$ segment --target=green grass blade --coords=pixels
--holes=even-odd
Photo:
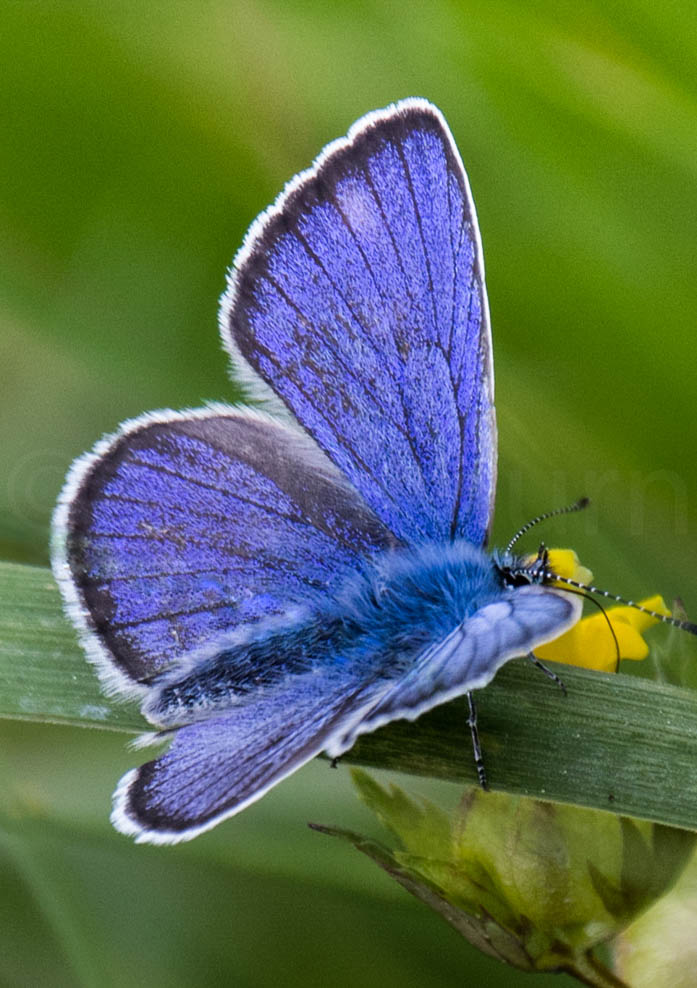
[[[142,730],[147,726],[134,705],[106,699],[101,692],[95,671],[85,658],[74,631],[63,612],[60,595],[50,569],[0,562],[0,717],[70,724],[128,731]]]
[[[697,761],[697,692],[633,677],[606,675],[569,667],[557,667],[568,688],[567,697],[527,662],[510,662],[491,685],[478,694],[479,724],[490,783],[497,789],[608,810],[697,830],[697,786],[693,783]],[[76,724],[134,732],[147,726],[134,707],[105,699],[62,611],[58,591],[48,570],[12,564],[0,564],[0,717]],[[454,701],[411,723],[402,721],[360,739],[346,760],[363,764],[465,782],[475,781],[464,701]]]

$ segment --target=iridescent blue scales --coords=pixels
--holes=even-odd
[[[289,184],[275,204],[255,221],[235,261],[221,308],[221,332],[238,374],[265,410],[216,406],[188,412],[157,412],[128,423],[73,466],[55,514],[54,569],[71,615],[108,691],[141,698],[143,711],[171,743],[160,757],[127,774],[116,792],[113,820],[119,830],[155,844],[189,839],[243,808],[322,750],[335,757],[351,747],[358,735],[398,718],[414,719],[427,709],[486,685],[503,663],[558,635],[580,617],[579,599],[542,584],[509,587],[499,564],[485,550],[495,493],[496,442],[490,333],[480,240],[468,183],[457,149],[438,109],[414,98],[366,116]]]

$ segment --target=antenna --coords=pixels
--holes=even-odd
[[[540,545],[536,562],[536,577],[545,581],[562,583],[576,590],[569,592],[583,592],[583,595],[596,594],[618,603],[634,608],[663,623],[697,635],[697,623],[658,613],[630,600],[591,585],[581,583],[569,577],[561,576],[547,569],[547,551]],[[589,497],[582,497],[571,505],[543,513],[523,525],[510,541],[505,549],[504,556],[508,555],[517,541],[533,527],[543,521],[556,516],[575,512],[585,509],[590,503]],[[526,567],[506,567],[509,573],[522,575],[531,571]],[[598,601],[593,601],[599,607]],[[617,640],[613,630],[616,644]]]
[[[583,497],[572,504],[562,508],[546,512],[536,517],[522,526],[510,541],[506,547],[504,555],[508,554],[518,540],[532,528],[541,522],[556,516],[576,512],[585,509],[590,503],[589,497]]]
[[[568,577],[558,575],[546,569],[542,575],[551,582],[560,582],[580,590],[599,595],[616,602],[636,609],[664,623],[688,632],[697,636],[697,624],[692,622],[675,618],[671,616],[664,615],[644,607],[640,604],[591,585],[583,584]]]

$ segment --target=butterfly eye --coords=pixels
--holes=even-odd
[[[505,553],[496,561],[504,586],[508,588],[514,588],[532,585],[541,585],[553,583],[556,578],[555,574],[550,568],[549,551],[543,543],[541,543],[536,556],[516,557],[509,553]]]
[[[541,582],[540,573],[544,571],[538,569],[538,563],[537,559],[533,564],[527,564],[522,560],[518,559],[512,563],[500,565],[499,568],[504,586],[508,588],[514,588],[526,586]]]

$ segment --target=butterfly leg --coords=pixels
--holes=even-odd
[[[469,712],[467,723],[470,729],[474,754],[474,757],[479,783],[482,789],[488,790],[488,785],[478,730],[477,723],[477,714],[473,694],[470,690],[466,695],[467,697]]]
[[[335,769],[337,768],[341,759],[341,756],[339,756],[331,758],[330,763],[330,768]]]
[[[557,684],[565,696],[567,695],[567,690],[562,680],[552,671],[547,667],[531,652],[528,653],[528,657],[533,664],[538,668],[549,678]]]

